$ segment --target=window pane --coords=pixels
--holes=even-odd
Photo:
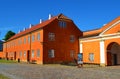
[[[26,55],[26,51],[24,51],[24,58]]]
[[[26,42],[26,38],[24,38],[24,45]]]
[[[28,43],[30,43],[30,36],[28,36]]]
[[[34,57],[34,50],[32,50],[32,57]]]
[[[38,33],[37,35],[37,39],[39,42],[40,38],[40,33]]]
[[[35,35],[32,35],[32,42],[36,41],[35,40]]]
[[[55,34],[53,33],[49,33],[48,36],[49,41],[54,41],[55,39]]]
[[[70,35],[70,42],[74,42],[75,40],[75,39],[74,35]]]
[[[20,57],[22,57],[22,52],[20,52]]]
[[[18,42],[19,45],[22,44],[22,39],[19,39]]]
[[[38,48],[37,53],[37,57],[40,57],[40,50]]]
[[[74,58],[75,51],[74,50],[70,50],[70,57]]]
[[[66,22],[64,21],[59,21],[58,23],[61,28],[66,28]]]
[[[52,49],[48,51],[48,57],[50,58],[54,58],[55,57],[54,54],[54,50]]]
[[[89,54],[89,59],[90,61],[94,61],[94,54],[92,53]]]

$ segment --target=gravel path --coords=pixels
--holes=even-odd
[[[120,79],[120,66],[103,67],[90,67],[78,68],[74,66],[70,66],[58,65],[44,65],[28,64],[0,64],[0,73],[7,76],[12,79]]]

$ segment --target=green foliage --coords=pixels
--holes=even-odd
[[[0,59],[0,63],[17,63],[17,61],[13,60],[12,60]]]
[[[8,39],[15,35],[15,33],[11,31],[8,31],[5,36],[3,40],[7,41]]]
[[[0,75],[0,79],[11,79],[1,74]]]

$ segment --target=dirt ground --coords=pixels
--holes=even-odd
[[[0,73],[6,76],[7,76],[12,79],[120,79],[120,66],[116,66],[102,67],[93,67],[89,66],[85,67],[85,66],[82,68],[77,68],[76,66],[72,66],[58,65],[45,65],[29,64],[0,64]]]

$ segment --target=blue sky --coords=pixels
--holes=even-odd
[[[109,22],[119,16],[120,16],[120,0],[0,0],[0,39],[3,39],[5,35],[8,30],[11,30],[17,33],[18,33],[19,30],[23,30],[24,27],[28,28],[29,26],[29,24],[38,24],[40,19],[46,20],[47,18],[48,20],[48,14],[57,15],[61,13],[62,13],[72,19],[79,28],[79,29],[83,31],[99,28],[103,26],[103,24],[105,24]]]

